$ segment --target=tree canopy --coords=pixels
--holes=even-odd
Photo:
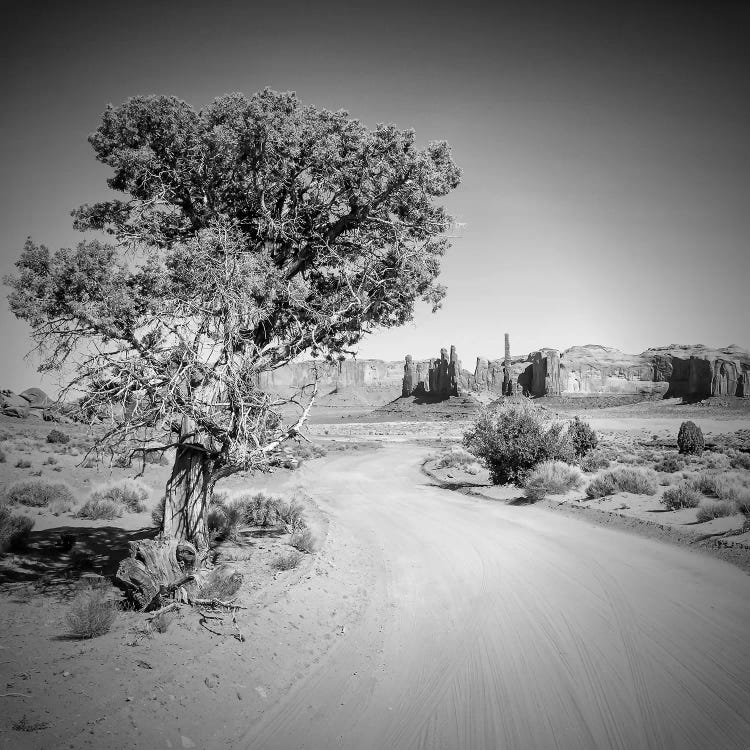
[[[108,440],[141,434],[144,447],[158,445],[183,417],[189,418],[219,474],[261,466],[286,433],[272,397],[259,387],[259,375],[307,352],[333,360],[348,353],[367,332],[408,322],[419,299],[438,307],[445,291],[437,280],[451,219],[436,201],[460,184],[460,173],[444,141],[417,148],[414,132],[386,124],[369,129],[346,113],[302,105],[295,95],[266,89],[249,98],[239,94],[224,95],[199,112],[178,98],[163,96],[136,97],[105,111],[100,126],[89,138],[98,160],[113,169],[107,185],[124,196],[80,207],[72,213],[77,230],[112,236],[111,242],[94,239],[52,252],[28,239],[9,283],[11,311],[29,323],[43,357],[40,369],[56,369],[69,362],[76,369],[72,385],[85,392],[85,409],[109,408],[113,420]]]

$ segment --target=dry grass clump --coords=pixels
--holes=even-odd
[[[305,527],[293,533],[290,541],[290,545],[301,552],[310,554],[316,551],[317,545],[317,541],[311,529]]]
[[[75,516],[79,518],[85,518],[91,520],[110,520],[122,517],[124,510],[122,505],[110,499],[100,498],[95,499],[91,498],[78,510]]]
[[[602,469],[609,468],[611,462],[604,452],[599,450],[594,450],[580,459],[580,467],[584,472],[591,473]]]
[[[700,504],[701,498],[701,494],[689,482],[681,482],[680,484],[668,488],[664,493],[660,501],[669,510],[675,510],[683,508],[691,508],[696,507]]]
[[[730,457],[722,453],[711,451],[705,451],[701,457],[701,463],[705,468],[710,470],[725,471],[731,469],[731,462]]]
[[[302,555],[297,551],[292,551],[288,553],[280,555],[272,564],[273,568],[280,571],[284,571],[296,568],[300,563],[302,559]]]
[[[750,507],[750,486],[748,486],[748,478],[738,473],[722,474],[701,474],[691,480],[692,486],[704,495],[716,498],[721,501],[733,502],[745,512],[745,508]]]
[[[18,459],[14,466],[17,468],[25,469],[30,468],[32,467],[32,463],[29,461],[25,459]]]
[[[30,507],[47,507],[52,501],[59,500],[66,501],[73,505],[75,499],[69,487],[63,483],[56,483],[34,478],[14,483],[6,492],[6,497],[9,504],[18,504]]]
[[[5,463],[7,460],[7,458],[5,453],[0,447],[0,463]]]
[[[524,484],[524,496],[533,501],[542,500],[547,494],[562,494],[580,488],[583,483],[584,479],[579,468],[560,461],[546,461],[535,467],[527,477]]]
[[[87,639],[103,635],[109,631],[118,613],[118,607],[106,590],[98,588],[79,593],[74,600],[66,614],[65,620],[70,633],[74,638]]]
[[[481,470],[481,466],[476,457],[461,447],[454,447],[436,458],[436,468],[454,468],[462,470],[472,475],[478,474]]]
[[[126,511],[136,513],[144,511],[146,507],[146,501],[149,497],[150,493],[149,489],[142,483],[132,479],[124,479],[117,482],[111,483],[93,491],[90,497],[91,501],[110,501],[123,507]]]
[[[242,582],[242,575],[238,572],[227,566],[221,566],[213,570],[206,581],[199,587],[196,593],[197,598],[223,601],[227,601],[235,597],[241,586]]]
[[[697,519],[699,523],[703,523],[712,520],[716,518],[730,516],[739,512],[736,503],[729,501],[718,501],[703,504],[698,508]]]
[[[15,550],[24,548],[28,540],[29,535],[35,523],[34,519],[20,514],[14,514],[6,505],[0,505],[0,552],[5,552],[11,550]]]
[[[628,468],[617,468],[605,472],[597,476],[586,489],[586,493],[589,498],[596,498],[603,497],[620,492],[626,492],[634,494],[655,495],[657,490],[656,475],[652,470]]]

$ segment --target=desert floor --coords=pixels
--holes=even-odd
[[[328,455],[263,480],[278,493],[304,493],[308,517],[319,538],[319,550],[292,571],[272,572],[268,561],[284,540],[251,534],[244,545],[250,574],[237,621],[245,640],[206,631],[194,611],[183,608],[164,633],[143,632],[141,613],[122,612],[109,634],[87,641],[69,640],[62,623],[68,597],[77,584],[57,571],[40,587],[22,555],[8,556],[0,570],[0,676],[2,680],[0,748],[312,748],[541,748],[747,748],[750,735],[750,578],[742,567],[699,550],[601,524],[595,513],[563,511],[571,502],[518,504],[516,491],[454,491],[422,468],[438,442],[457,438],[463,423],[406,423],[399,424],[315,424],[310,432],[329,446]],[[675,436],[681,415],[603,414],[589,421],[622,439]],[[153,533],[146,513],[115,522],[87,522],[105,540],[115,540],[120,551],[127,539]],[[55,532],[84,522],[41,515],[30,553],[38,561]],[[707,417],[701,426],[713,436],[749,427],[745,416]],[[17,732],[9,727],[23,715],[40,726],[36,732]],[[166,470],[155,466],[146,477],[157,491]],[[81,488],[81,469],[77,471],[64,479]],[[16,479],[10,459],[3,472]]]

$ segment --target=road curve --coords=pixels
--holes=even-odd
[[[750,577],[728,564],[685,549],[587,523],[540,508],[476,500],[436,487],[418,470],[426,449],[400,445],[364,455],[345,455],[308,469],[309,488],[335,524],[336,538],[360,539],[375,569],[363,616],[349,626],[326,656],[250,728],[236,746],[264,750],[352,748],[575,750],[614,748],[738,749],[750,747]]]

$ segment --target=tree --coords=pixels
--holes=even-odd
[[[311,400],[293,399],[301,411],[287,422],[279,401],[263,390],[261,376],[306,352],[330,362],[345,357],[366,333],[410,321],[417,299],[439,306],[445,290],[436,281],[451,219],[435,200],[459,185],[460,174],[444,141],[417,148],[414,132],[383,124],[371,130],[346,114],[301,105],[295,94],[265,90],[249,98],[237,93],[221,97],[200,112],[172,96],[137,97],[105,110],[100,127],[89,138],[98,159],[113,170],[107,186],[126,197],[82,206],[72,213],[77,230],[110,234],[115,244],[93,239],[53,252],[28,240],[8,284],[11,311],[30,325],[42,359],[40,371],[74,367],[70,388],[85,391],[81,410],[109,414],[109,429],[96,448],[102,451],[123,444],[141,452],[176,447],[176,458],[166,493],[163,534],[200,552],[207,547],[206,517],[214,483],[235,472],[267,469],[283,441],[297,435]]]

